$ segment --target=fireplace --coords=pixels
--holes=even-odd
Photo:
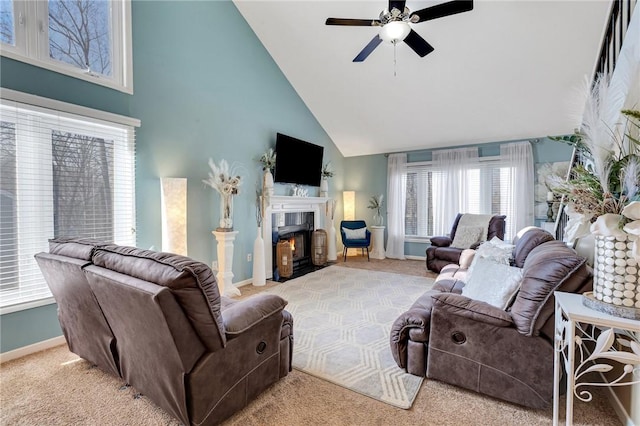
[[[292,251],[293,275],[289,278],[299,276],[310,271],[310,269],[314,269],[311,260],[311,238],[314,227],[314,212],[281,212],[272,214],[272,265],[273,277],[277,276],[276,271],[278,262],[276,246],[283,241],[287,241]]]
[[[277,244],[279,236],[278,228],[281,226],[289,226],[284,222],[280,222],[274,221],[274,214],[293,213],[312,213],[312,219],[307,218],[306,223],[311,222],[307,241],[311,244],[311,232],[316,229],[321,229],[326,221],[326,204],[329,199],[325,197],[303,197],[272,195],[265,210],[262,232],[265,248],[265,274],[267,279],[276,278],[273,276],[274,266],[277,262],[273,250],[274,241]],[[306,246],[307,256],[311,256],[310,246]],[[287,220],[282,218],[285,216],[275,216],[279,220]]]

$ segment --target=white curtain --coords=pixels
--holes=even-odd
[[[506,188],[501,189],[501,213],[506,215],[506,225],[505,240],[511,240],[519,230],[527,226],[534,225],[534,164],[531,144],[527,141],[500,145],[501,159],[508,166],[501,169],[501,184],[505,184]]]
[[[469,209],[468,202],[468,184],[472,167],[478,164],[478,147],[433,151],[433,193],[434,235],[446,235],[451,231],[451,227],[455,218],[458,213],[465,213]]]
[[[407,154],[390,154],[388,158],[388,180],[387,189],[388,211],[388,235],[386,253],[386,258],[405,259],[404,250],[405,222],[405,213],[406,195],[404,179],[406,168]]]

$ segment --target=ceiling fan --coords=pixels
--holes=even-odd
[[[456,0],[447,2],[416,11],[412,13],[405,5],[406,1],[397,1],[389,0],[388,8],[381,12],[378,19],[369,20],[361,19],[328,18],[325,25],[358,26],[377,26],[381,27],[379,34],[375,36],[355,58],[353,62],[363,62],[377,46],[385,40],[395,45],[398,41],[403,41],[421,57],[424,57],[435,49],[423,38],[411,28],[410,23],[414,24],[473,10],[473,0]]]

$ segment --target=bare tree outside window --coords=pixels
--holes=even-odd
[[[50,57],[55,59],[95,73],[108,76],[112,75],[110,20],[110,2],[102,0],[49,0],[49,37]]]
[[[54,229],[55,236],[72,236],[89,237],[107,241],[113,241],[113,178],[112,174],[114,150],[112,141],[99,138],[63,132],[52,131],[53,175]]]
[[[14,44],[14,25],[13,0],[0,0],[0,42],[12,45]]]
[[[406,180],[406,193],[405,216],[405,235],[418,235],[418,206],[417,173],[407,173]]]

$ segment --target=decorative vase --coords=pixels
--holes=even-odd
[[[382,226],[383,224],[383,218],[379,210],[376,210],[373,217],[373,225],[376,226]]]
[[[274,192],[274,179],[272,174],[270,170],[266,169],[264,174],[263,183],[264,191],[268,196],[272,196]]]
[[[252,282],[253,286],[264,286],[266,283],[265,260],[264,259],[265,255],[264,250],[264,241],[262,235],[262,229],[259,225],[257,232],[257,236],[254,242],[253,251],[253,277]]]
[[[333,219],[329,219],[327,226],[327,238],[328,242],[327,253],[327,261],[337,261],[336,237],[336,233]]]
[[[221,194],[220,212],[219,231],[233,231],[233,194]]]
[[[588,292],[584,303],[590,307],[614,315],[638,320],[640,313],[640,268],[636,259],[632,254],[633,241],[628,236],[620,237],[611,237],[595,236],[594,272],[593,293],[591,298]]]
[[[324,176],[321,180],[320,187],[320,197],[328,197],[328,179],[325,177]]]

